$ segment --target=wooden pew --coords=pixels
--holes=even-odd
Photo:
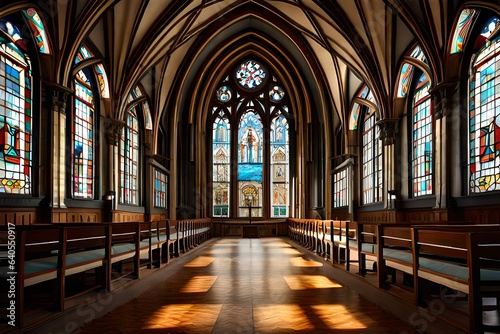
[[[381,263],[381,248],[382,246],[379,240],[381,232],[382,223],[370,222],[357,222],[357,244],[359,267],[359,272],[361,276],[365,276],[368,271],[378,272],[377,266]],[[372,268],[367,269],[367,259],[373,261]],[[383,286],[381,277],[379,274],[378,283],[379,288]]]
[[[418,225],[412,227],[413,253],[413,271],[416,276],[414,280],[415,302],[420,305],[424,305],[424,291],[420,287],[422,279],[463,293],[467,295],[469,319],[469,332],[483,333],[487,327],[483,322],[482,316],[483,312],[483,305],[482,298],[492,296],[496,298],[495,312],[500,312],[499,300],[500,294],[500,225]],[[500,330],[500,324],[496,324],[495,330]]]
[[[170,221],[168,221],[168,237],[166,245],[167,254],[167,258],[179,257],[180,248],[179,245],[179,237],[180,235],[178,231],[178,222],[174,220]]]
[[[356,239],[356,230],[352,228],[353,224],[350,225],[348,221],[329,220],[327,221],[321,221],[322,229],[324,231],[324,235],[322,239],[322,246],[324,249],[324,256],[330,260],[333,264],[350,263],[350,251],[352,247],[356,247],[354,240]],[[350,243],[350,247],[346,246]]]

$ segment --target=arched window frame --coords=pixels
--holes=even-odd
[[[94,199],[96,195],[95,189],[96,179],[96,166],[95,157],[97,156],[96,147],[97,140],[96,121],[98,119],[94,102],[95,89],[93,89],[92,80],[88,68],[84,68],[79,71],[75,75],[74,83],[75,87],[74,106],[71,121],[71,140],[72,144],[71,165],[72,169],[71,176],[71,197],[77,199]]]
[[[408,117],[408,186],[410,198],[417,198],[421,196],[430,195],[434,193],[434,175],[433,170],[434,166],[433,162],[434,150],[434,120],[433,103],[431,97],[428,93],[431,85],[429,73],[430,73],[429,63],[425,54],[419,45],[414,45],[402,60],[396,93],[396,98],[402,98],[407,99],[408,113],[412,117]],[[429,81],[419,84],[419,79],[423,73]],[[423,116],[422,112],[429,111],[423,118],[419,118],[415,123],[415,117]]]
[[[418,78],[414,84],[412,113],[410,142],[411,154],[411,161],[410,165],[411,169],[412,191],[411,193],[414,198],[426,195],[430,195],[434,193],[433,178],[433,170],[434,142],[433,138],[434,130],[434,114],[432,98],[429,93],[430,81],[427,74],[417,71],[418,76],[413,76]],[[425,76],[424,81],[419,79]]]
[[[376,124],[379,119],[377,105],[373,93],[365,83],[359,89],[353,100],[349,118],[349,131],[357,131],[360,144],[360,175],[361,179],[360,186],[360,191],[361,195],[360,202],[364,205],[377,203],[383,201],[383,152],[382,143],[379,137],[379,129]],[[345,205],[348,201],[338,199],[340,194],[335,193],[336,203],[341,203]],[[334,188],[342,192],[343,196],[347,195],[340,183],[337,187],[334,183]]]
[[[140,185],[141,153],[140,148],[141,144],[140,135],[140,124],[138,114],[140,104],[136,104],[127,109],[124,128],[123,126],[120,142],[120,193],[119,200],[120,204],[131,205],[140,206]]]
[[[482,45],[471,59],[469,89],[469,123],[468,132],[469,136],[468,161],[468,193],[473,194],[493,192],[500,189],[500,96],[498,92],[500,84],[499,66],[495,65],[500,61],[500,21],[498,16],[489,18],[475,41],[475,46]],[[491,27],[494,20],[496,27]]]
[[[366,205],[383,201],[382,192],[383,186],[382,169],[383,165],[382,158],[383,147],[382,146],[382,142],[379,138],[379,130],[376,124],[377,120],[378,120],[376,110],[370,107],[364,107],[366,108],[361,139],[361,146],[362,154],[361,179],[362,203]]]
[[[35,129],[34,115],[32,108],[32,86],[31,63],[28,53],[28,42],[23,39],[19,30],[12,21],[3,17],[0,21],[0,65],[1,71],[0,80],[3,93],[0,105],[4,111],[0,115],[0,145],[3,149],[0,158],[0,194],[35,196],[33,167],[34,153],[33,137]]]
[[[93,200],[98,198],[99,188],[99,163],[98,159],[99,137],[99,103],[94,102],[109,97],[109,89],[106,72],[103,65],[88,45],[82,43],[74,59],[73,78],[73,84],[75,91],[73,102],[73,109],[71,115],[68,119],[71,136],[68,143],[71,148],[70,164],[71,170],[68,183],[69,187],[68,192],[71,198],[81,200]]]
[[[283,116],[286,121],[288,131],[287,140],[293,130],[293,117],[289,109],[290,103],[284,85],[276,74],[272,73],[260,60],[255,58],[244,59],[241,64],[251,60],[261,65],[266,77],[255,87],[244,87],[240,84],[237,70],[239,63],[232,67],[215,88],[211,108],[211,116],[208,123],[208,129],[211,150],[212,154],[210,160],[213,167],[209,172],[210,186],[212,195],[211,212],[213,217],[229,216],[236,218],[248,217],[251,211],[252,217],[267,218],[274,218],[288,216],[290,211],[289,199],[291,194],[290,183],[291,168],[290,156],[286,157],[288,165],[283,175],[276,179],[271,169],[282,167],[271,163],[271,124],[276,117]],[[239,163],[243,149],[239,140],[243,138],[239,130],[242,118],[248,111],[260,120],[262,128],[259,151],[261,155],[255,156],[255,164],[262,164],[262,190],[252,191],[255,181],[242,182],[238,180],[241,168]],[[224,163],[216,163],[215,150],[220,150],[215,144],[222,144],[215,141],[217,124],[223,119],[227,122],[230,133],[229,141],[223,144],[228,154]],[[288,152],[292,149],[288,140],[286,145],[281,145],[281,150]],[[281,189],[274,191],[273,186],[280,187],[288,187],[285,192]],[[217,169],[226,171],[222,180]],[[245,198],[243,188],[248,189],[248,198]],[[227,202],[224,197],[227,189]]]

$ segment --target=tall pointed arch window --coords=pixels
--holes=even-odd
[[[413,197],[432,194],[433,190],[432,184],[433,180],[432,163],[433,165],[433,113],[430,94],[429,93],[430,82],[428,76],[422,73],[418,79],[413,99],[412,139],[412,157],[411,162],[413,186]]]
[[[109,98],[109,92],[107,78],[102,63],[95,64],[94,55],[85,44],[80,46],[74,60],[75,73],[74,78],[74,106],[70,124],[72,145],[71,160],[72,173],[71,174],[71,197],[78,199],[94,199],[95,195],[96,173],[96,164],[97,148],[95,144],[97,142],[98,124],[98,115],[95,103],[95,96],[103,98]]]
[[[370,107],[366,114],[364,124],[364,130],[362,136],[362,182],[363,204],[368,204],[378,202],[382,200],[382,141],[378,139],[379,137],[379,131],[376,125],[376,114]]]
[[[78,198],[92,199],[94,196],[94,135],[94,113],[95,115],[93,93],[90,81],[82,69],[75,75],[75,102],[72,133],[73,139],[72,166],[73,174],[73,197]]]
[[[382,191],[383,187],[382,170],[383,165],[382,158],[382,143],[379,139],[379,130],[375,122],[378,120],[376,111],[377,107],[373,94],[367,85],[362,85],[353,101],[349,121],[349,131],[361,130],[361,154],[362,158],[361,165],[361,176],[362,174],[361,189],[362,197],[361,202],[364,204],[370,204],[382,201]],[[348,193],[342,190],[343,195]],[[338,189],[342,189],[339,184]]]
[[[139,123],[137,113],[137,107],[133,107],[128,110],[125,125],[122,130],[120,145],[120,204],[139,205]]]
[[[212,216],[217,217],[225,216],[244,217],[285,217],[289,215],[290,197],[290,135],[292,118],[286,93],[277,76],[266,69],[264,65],[252,59],[246,59],[222,79],[214,93],[211,119],[212,165],[211,171],[212,179]]]
[[[408,52],[401,67],[397,92],[397,98],[407,98],[411,99],[411,117],[409,120],[409,162],[410,168],[409,173],[411,181],[409,188],[410,196],[414,198],[425,195],[433,194],[433,109],[432,101],[429,91],[431,83],[428,75],[429,71],[429,65],[426,56],[418,44]]]
[[[479,193],[500,190],[500,70],[500,36],[488,42],[488,39],[500,29],[500,19],[494,16],[487,23],[478,39],[482,39],[485,44],[474,57],[471,65],[472,77],[470,81],[469,120],[469,137],[470,141],[469,156],[469,187],[471,193]]]
[[[25,44],[17,27],[6,19],[0,19],[0,29],[3,33],[0,37],[0,193],[19,194],[32,194],[32,140],[33,118],[31,106],[31,65],[28,57],[21,48]]]
[[[229,213],[230,197],[229,198],[230,178],[231,149],[230,145],[231,131],[229,119],[225,113],[221,110],[213,123],[213,140],[212,144],[213,160],[213,186],[214,192],[213,215],[220,217],[227,217]]]

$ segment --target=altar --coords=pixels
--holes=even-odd
[[[288,235],[288,227],[285,219],[280,219],[256,221],[242,220],[212,220],[212,237],[231,237],[252,238],[256,238],[280,236],[284,236]]]

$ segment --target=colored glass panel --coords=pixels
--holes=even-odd
[[[362,183],[363,203],[368,204],[378,202],[382,200],[382,142],[378,139],[379,135],[375,122],[375,114],[368,111],[364,124],[364,132],[362,137],[363,145],[363,149]]]
[[[0,169],[0,193],[19,194],[31,194],[32,141],[31,88],[31,79],[29,69],[23,57],[18,57],[22,53],[12,44],[0,44]]]
[[[430,84],[425,74],[422,74],[419,79],[414,97],[413,119],[412,142],[412,166],[413,192],[414,197],[430,194],[433,192],[432,185],[433,178],[432,169],[433,146],[432,135],[432,116],[431,100],[428,91]]]
[[[94,56],[88,48],[84,45],[82,45],[79,50],[75,58],[74,63],[76,64],[85,59],[93,58]]]
[[[15,42],[21,39],[22,39],[20,31],[16,26],[6,19],[2,18],[1,20],[0,18],[0,30],[1,30],[9,36],[12,42]]]
[[[120,146],[120,173],[121,177],[120,190],[120,203],[134,205],[139,205],[139,139],[139,124],[135,107],[128,111],[126,123],[122,131]]]
[[[290,156],[289,147],[289,127],[287,119],[282,114],[273,119],[271,123],[270,142],[271,161],[270,164],[271,188],[271,217],[283,217],[288,216],[289,200],[289,168],[290,170],[289,161]]]
[[[94,148],[93,141],[94,143],[94,109],[92,88],[90,82],[83,71],[79,71],[76,76],[75,81],[75,104],[72,133],[73,144],[72,161],[73,195],[74,198],[92,199],[94,196],[93,190],[94,178],[94,156],[93,152]]]
[[[102,99],[103,98],[108,98],[110,97],[109,92],[109,86],[107,77],[106,73],[102,64],[101,63],[94,66],[94,72],[95,72],[99,87]]]
[[[466,9],[462,10],[462,11],[458,20],[452,40],[452,43],[450,51],[451,54],[461,52],[463,51],[463,47],[467,38],[469,31],[476,16],[477,12],[473,9]]]
[[[496,39],[478,53],[472,65],[474,74],[470,84],[469,137],[470,141],[469,154],[469,184],[471,193],[481,193],[500,189],[500,71],[500,39]]]
[[[349,173],[350,169],[348,168],[336,172],[333,176],[333,184],[334,196],[333,200],[334,208],[347,207],[349,204]]]
[[[50,54],[50,50],[45,27],[40,17],[37,12],[34,8],[27,8],[29,9],[23,10],[23,12],[28,21],[30,27],[33,33],[34,38],[40,53]]]
[[[223,110],[220,110],[219,114],[213,124],[212,143],[212,149],[213,155],[212,159],[213,163],[212,169],[213,181],[213,217],[227,217],[229,213],[230,197],[229,193],[230,185],[231,170],[230,166],[231,160],[231,134],[229,120]]]
[[[413,72],[413,65],[406,63],[404,63],[401,69],[399,80],[398,91],[398,97],[405,97],[407,94],[409,90],[409,86],[411,77]]]
[[[227,102],[231,100],[232,95],[230,90],[229,87],[225,86],[221,86],[217,91],[217,99],[221,102]]]
[[[252,111],[247,111],[242,116],[239,124],[238,135],[238,171],[239,195],[238,199],[240,208],[239,217],[249,217],[249,211],[248,207],[252,206],[252,216],[257,217],[262,216],[262,210],[263,200],[262,196],[263,176],[262,153],[263,145],[263,126],[260,117]]]
[[[241,64],[237,70],[236,75],[237,82],[243,87],[247,89],[255,89],[262,84],[266,76],[266,74],[264,70],[260,64],[252,60],[248,60]]]
[[[167,175],[163,172],[155,168],[154,171],[155,182],[154,187],[154,206],[157,207],[162,208],[166,208],[167,202]]]
[[[283,98],[285,94],[285,91],[280,86],[276,85],[274,85],[271,89],[269,93],[269,96],[272,101],[277,102],[281,101]]]

